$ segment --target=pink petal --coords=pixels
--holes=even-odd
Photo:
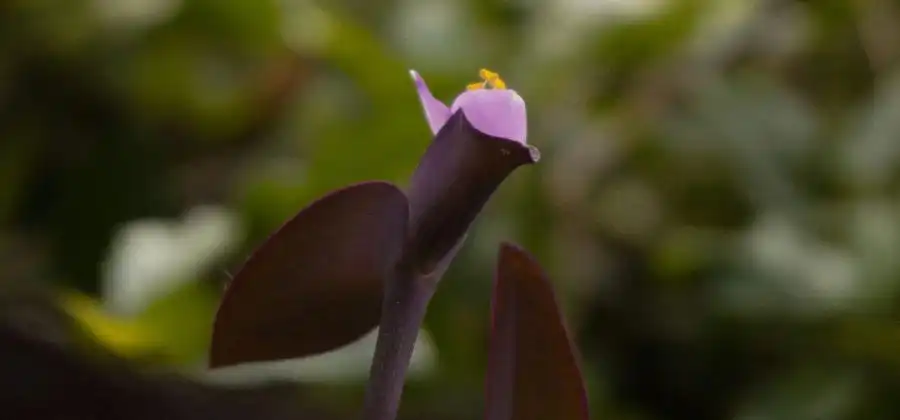
[[[479,89],[464,92],[457,97],[452,106],[450,112],[454,114],[458,109],[462,109],[467,119],[475,129],[485,134],[514,141],[525,144],[527,136],[527,115],[525,102],[514,90],[506,89]]]
[[[425,115],[433,134],[437,134],[451,116],[450,109],[443,103],[434,98],[425,82],[415,70],[410,70],[410,74],[416,86],[417,91],[424,110]]]

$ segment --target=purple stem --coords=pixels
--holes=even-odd
[[[435,282],[415,275],[411,267],[403,265],[397,271],[397,275],[387,282],[377,342],[366,393],[363,420],[394,420],[397,415],[406,375],[420,327],[423,321],[426,310],[435,288]]]

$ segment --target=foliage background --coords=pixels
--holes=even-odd
[[[529,142],[542,149],[542,163],[516,171],[489,204],[433,302],[426,324],[436,357],[409,386],[402,411],[407,418],[480,418],[490,284],[498,240],[514,239],[535,253],[552,275],[582,353],[595,419],[891,419],[900,416],[895,396],[900,389],[900,268],[895,253],[900,247],[900,137],[900,4],[892,0],[566,0],[552,1],[346,0],[323,2],[308,0],[5,0],[0,7],[0,272],[4,323],[17,324],[46,305],[60,305],[85,328],[54,333],[50,316],[30,332],[59,338],[84,333],[139,365],[201,377],[212,314],[224,281],[256,244],[301,207],[330,189],[366,179],[406,180],[430,138],[406,70],[417,68],[439,98],[450,100],[485,66],[500,73],[529,103]],[[352,418],[362,399],[359,371],[346,376],[327,362],[304,381],[298,396],[332,418]]]

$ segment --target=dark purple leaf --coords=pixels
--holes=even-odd
[[[417,262],[421,271],[426,273],[438,266],[445,257],[453,258],[450,252],[464,236],[468,228],[496,188],[519,166],[536,162],[540,158],[537,149],[520,142],[487,135],[475,129],[466,118],[462,111],[458,111],[447,121],[421,159],[419,165],[412,176],[407,193],[410,204],[410,230],[415,240],[408,251],[415,254],[406,256]]]
[[[550,282],[538,263],[524,251],[512,244],[502,244],[500,252],[492,306],[492,335],[490,341],[487,387],[486,420],[585,420],[589,419],[586,395],[580,369]]]
[[[368,182],[333,192],[304,209],[275,233],[247,260],[228,288],[216,316],[211,348],[210,367],[224,366],[245,362],[293,358],[329,351],[359,338],[378,324],[385,280],[399,258],[406,235],[408,204],[404,194],[394,186],[383,182]]]

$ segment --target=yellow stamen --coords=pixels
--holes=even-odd
[[[484,80],[493,80],[491,79],[500,78],[498,74],[487,69],[480,69],[479,73],[479,77],[480,77]]]
[[[500,78],[499,74],[486,69],[482,69],[479,71],[479,75],[483,80],[484,82],[474,83],[467,85],[467,90],[475,90],[490,87],[494,89],[506,89],[506,83]]]

